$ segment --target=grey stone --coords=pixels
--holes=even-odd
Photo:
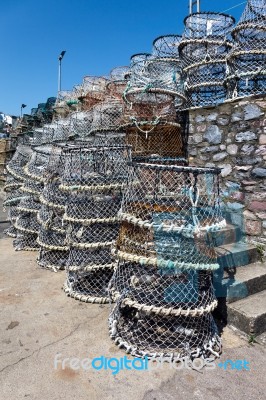
[[[218,115],[218,113],[211,113],[213,114],[209,114],[207,117],[207,121],[215,121]]]
[[[202,142],[203,138],[203,136],[199,134],[195,134],[193,137],[194,143],[198,143],[197,144],[201,142]]]
[[[239,211],[244,208],[244,205],[240,203],[235,202],[233,203],[227,203],[227,207],[232,211]]]
[[[266,228],[266,221],[265,219],[262,223],[263,228]]]
[[[214,168],[216,165],[213,163],[206,163],[205,167],[208,168]]]
[[[253,220],[257,220],[257,218],[255,214],[247,210],[246,209],[243,213],[243,214],[246,219]]]
[[[253,168],[252,175],[259,177],[266,177],[266,168],[255,168],[254,170]]]
[[[246,132],[241,132],[237,133],[235,138],[236,142],[242,142],[256,139],[257,137],[257,136],[254,132],[248,131],[244,131]]]
[[[218,118],[217,119],[217,123],[220,125],[224,126],[228,125],[229,121],[229,118],[227,117],[220,117]]]
[[[249,104],[244,107],[244,119],[245,121],[253,119],[260,117],[260,116],[264,114],[262,113],[260,108],[257,105],[253,104]]]
[[[200,123],[205,121],[205,117],[202,115],[198,115],[197,117],[196,115],[195,121],[196,123]]]
[[[226,150],[226,146],[223,144],[221,145],[220,146],[220,150],[224,150],[222,151]]]
[[[227,146],[227,150],[228,154],[232,155],[236,155],[238,150],[238,146],[234,144],[231,144]]]
[[[253,152],[255,148],[254,146],[249,144],[244,144],[246,145],[243,145],[241,149],[241,153],[243,153],[249,155]]]
[[[218,126],[214,125],[210,125],[207,129],[203,137],[205,139],[211,144],[220,144],[222,139],[222,133]]]
[[[204,161],[208,161],[210,159],[208,158],[210,157],[201,155],[199,156],[200,160]]]
[[[228,154],[225,152],[220,152],[222,153],[215,154],[213,157],[213,161],[220,161],[226,158]]]
[[[200,153],[205,153],[214,152],[219,150],[219,147],[217,146],[208,146],[210,147],[206,147],[200,150],[202,152]]]
[[[232,122],[237,122],[241,120],[242,118],[242,114],[239,112],[235,112],[237,113],[233,113],[231,119]]]
[[[239,165],[253,165],[261,162],[262,160],[262,158],[261,157],[243,156],[241,157],[237,157],[236,159],[236,163]]]
[[[221,164],[223,165],[218,165],[218,167],[222,169],[221,174],[222,177],[225,177],[229,175],[232,171],[232,166],[229,164]]]
[[[197,148],[191,148],[189,151],[189,155],[192,156],[196,156],[197,154]]]

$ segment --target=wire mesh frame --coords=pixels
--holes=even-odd
[[[82,95],[80,96],[80,100],[82,103],[82,110],[89,110],[95,105],[104,100],[106,93],[106,88],[108,83],[108,79],[103,77],[91,76],[85,76],[83,79],[83,84],[82,82],[83,88]]]
[[[112,189],[124,187],[126,178],[126,163],[131,157],[131,152],[128,146],[118,146],[95,146],[86,148],[80,147],[65,150],[64,155],[64,167],[62,174],[60,189],[66,191],[78,190],[83,191],[105,191]]]
[[[170,360],[192,359],[198,357],[207,358],[211,356],[219,356],[221,345],[216,326],[210,314],[217,304],[213,291],[211,271],[216,265],[199,263],[192,259],[195,253],[203,253],[203,259],[213,248],[213,243],[209,247],[205,241],[209,229],[218,229],[224,225],[217,201],[219,197],[219,187],[217,178],[219,170],[211,169],[143,164],[133,164],[129,176],[128,187],[124,194],[120,215],[122,223],[115,253],[119,260],[118,265],[109,286],[111,297],[117,299],[109,320],[111,337],[119,347],[136,356],[166,357]],[[185,263],[183,257],[190,245],[189,256]],[[205,179],[200,179],[200,175],[206,175]],[[189,198],[188,203],[184,198]],[[210,224],[209,216],[212,220]]]
[[[88,149],[81,149],[77,152],[72,150],[65,154],[64,170],[66,174],[62,181],[73,171],[73,165],[80,165],[76,160],[86,159],[85,164],[78,167],[80,174],[76,184],[71,191],[69,186],[60,187],[69,193],[64,219],[68,225],[68,242],[70,246],[69,260],[66,267],[67,277],[64,287],[66,294],[81,301],[96,303],[109,303],[108,286],[113,273],[114,264],[111,252],[111,247],[117,236],[119,223],[117,214],[121,204],[123,183],[126,183],[127,176],[126,169],[126,163],[130,155],[130,149],[126,146],[99,146]],[[77,177],[75,173],[71,178],[72,185]],[[86,163],[86,169],[83,168]]]
[[[109,330],[110,336],[118,347],[136,357],[156,359],[177,363],[181,361],[188,360],[192,361],[196,358],[201,358],[205,359],[218,357],[221,352],[221,341],[211,313],[200,317],[179,317],[165,316],[164,318],[155,315],[151,316],[144,312],[121,305],[122,299],[116,304],[111,313],[109,319]]]
[[[125,90],[127,85],[130,78],[130,70],[128,66],[123,66],[121,67],[117,67],[112,69],[110,73],[110,80],[107,84],[107,89],[109,93],[109,95],[116,98],[121,99],[124,91]]]
[[[230,15],[219,13],[195,13],[188,16],[185,20],[185,31],[179,46],[179,50],[183,68],[184,84],[185,91],[187,98],[186,108],[205,106],[217,104],[225,100],[226,96],[226,91],[224,87],[224,81],[227,70],[226,57],[232,46],[232,44],[229,39],[229,35],[235,21]]]
[[[180,63],[176,58],[164,57],[158,57],[154,55],[146,53],[139,53],[141,54],[136,54],[131,57],[130,74],[130,80],[123,94],[124,99],[132,108],[134,103],[146,103],[146,97],[150,97],[149,102],[156,102],[153,94],[157,94],[156,99],[157,104],[158,102],[164,103],[174,97],[178,98],[181,105],[185,100],[183,89],[183,84],[181,78]],[[141,96],[143,92],[147,96]]]
[[[153,49],[152,54],[159,57],[167,57],[179,59],[179,56],[178,47],[182,37],[181,35],[173,34],[167,34],[169,35],[164,35],[156,38],[153,42]]]
[[[132,157],[135,158],[146,156],[168,157],[172,158],[181,157],[186,157],[186,141],[181,127],[179,123],[161,122],[157,124],[153,125],[145,123],[137,123],[136,120],[134,124],[125,125],[123,128],[125,132],[125,142],[132,147]]]
[[[224,82],[228,92],[228,99],[234,99],[252,95],[264,94],[266,90],[266,70],[265,66],[266,60],[266,50],[265,52],[266,40],[265,11],[265,1],[257,0],[249,0],[236,27],[232,30],[232,35],[234,39],[234,46],[227,59],[228,63],[228,68],[227,75]]]

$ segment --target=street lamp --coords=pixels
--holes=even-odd
[[[22,112],[23,108],[27,107],[27,105],[23,104],[21,106],[21,119],[22,117]]]
[[[59,56],[58,58],[59,62],[59,66],[58,81],[58,95],[61,90],[61,63],[64,56],[66,52],[67,51],[62,51]]]

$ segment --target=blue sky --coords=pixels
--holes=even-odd
[[[151,51],[152,41],[158,36],[171,33],[183,33],[183,21],[188,12],[188,0],[28,0],[0,0],[1,10],[0,36],[1,40],[0,95],[0,111],[19,116],[21,103],[26,103],[25,113],[30,113],[31,108],[36,107],[38,103],[45,102],[47,98],[57,94],[58,65],[58,56],[62,50],[67,50],[62,63],[62,90],[71,90],[75,84],[80,84],[84,75],[107,75],[114,66],[129,65],[130,56],[135,53]],[[201,0],[201,11],[223,11],[242,2],[241,0]],[[243,4],[227,12],[238,19],[244,8]]]

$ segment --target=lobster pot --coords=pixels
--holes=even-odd
[[[94,134],[94,145],[97,146],[108,146],[125,145],[125,134],[124,130],[120,129],[112,131],[95,131]]]
[[[12,205],[8,207],[7,219],[10,221],[10,226],[4,230],[4,234],[10,237],[15,238],[17,235],[17,230],[14,225],[17,217],[19,213],[17,209],[17,205]]]
[[[217,305],[212,282],[212,271],[219,269],[211,233],[226,225],[221,213],[219,199],[219,169],[212,169],[150,163],[145,163],[132,163],[129,168],[128,186],[124,193],[120,214],[121,224],[117,241],[112,253],[116,257],[118,264],[109,287],[111,298],[117,302],[110,318],[110,328],[111,336],[116,342],[134,355],[139,354],[172,356],[176,358],[193,358],[196,350],[197,357],[210,356],[212,350],[216,355],[220,345],[212,319],[209,315]],[[153,330],[155,335],[149,344],[148,338]],[[125,333],[129,329],[131,337]],[[188,338],[190,330],[194,333]],[[211,348],[206,352],[206,346]]]
[[[120,67],[117,67],[111,70],[110,75],[110,80],[107,84],[108,95],[121,101],[124,90],[125,90],[129,80],[130,76],[130,71],[128,66],[124,66]]]
[[[64,170],[60,187],[61,191],[68,193],[68,199],[63,219],[67,228],[67,238],[70,248],[68,263],[66,267],[67,277],[64,287],[66,294],[81,301],[103,303],[108,302],[107,288],[113,273],[114,265],[111,253],[111,247],[118,236],[119,224],[117,214],[121,205],[122,193],[127,177],[127,171],[126,164],[130,156],[130,149],[125,146],[100,146],[88,148],[79,148],[65,150]]]
[[[22,251],[20,250],[27,251],[38,251],[39,247],[37,243],[37,236],[39,235],[32,233],[28,233],[24,231],[17,231],[16,240],[15,238],[13,242],[13,246],[16,251]]]
[[[147,357],[151,359],[162,359],[162,361],[179,362],[185,360],[193,361],[193,359],[200,358],[205,359],[218,357],[221,352],[221,343],[216,325],[211,314],[206,314],[196,317],[187,316],[159,315],[132,308],[124,304],[121,299],[114,307],[109,318],[109,331],[111,337],[121,350],[122,349],[136,357]]]
[[[228,56],[228,72],[225,80],[225,84],[228,91],[228,99],[233,98],[242,97],[251,95],[264,94],[266,89],[266,37],[266,27],[265,23],[266,13],[266,7],[265,0],[248,0],[245,8],[240,20],[233,30],[232,35],[234,39],[234,46]]]
[[[184,108],[207,106],[217,104],[223,101],[226,97],[226,92],[224,86],[224,81],[227,70],[226,58],[232,46],[229,36],[235,21],[231,16],[220,13],[195,13],[188,16],[185,20],[185,30],[179,45],[179,49],[184,81],[184,87],[187,100]]]
[[[153,49],[152,53],[154,56],[161,57],[166,57],[172,59],[179,60],[179,56],[178,47],[182,37],[179,35],[162,35],[164,36],[157,37],[153,42]]]
[[[26,178],[26,176],[24,172],[24,166],[26,165],[30,158],[32,154],[32,150],[27,146],[22,145],[18,145],[17,149],[12,158],[9,162],[6,167],[7,171],[7,175],[11,175],[14,178],[20,181],[24,181]]]
[[[122,125],[123,121],[123,113],[122,98],[118,99],[114,97],[108,96],[110,97],[106,97],[104,101],[94,106],[92,110],[93,112],[93,118],[91,126],[91,133],[94,133],[96,131],[111,131],[117,129]]]
[[[72,113],[70,117],[71,118],[72,134],[77,140],[88,140],[92,142],[93,138],[90,134],[91,126],[93,118],[93,113],[92,109],[87,111],[80,111]]]
[[[175,59],[159,57],[149,54],[144,53],[131,56],[130,75],[130,79],[123,95],[124,101],[124,118],[127,123],[135,121],[139,123],[158,123],[159,120],[164,119],[170,121],[175,121],[176,116],[174,104],[176,96],[180,97],[182,103],[184,99],[182,91],[179,86],[180,85],[179,72],[179,62]]]
[[[5,230],[5,234],[12,237],[16,237],[16,229],[14,225],[16,216],[17,216],[18,212],[16,208],[25,194],[22,190],[22,186],[26,179],[26,176],[23,169],[26,164],[30,158],[32,153],[31,149],[27,146],[22,145],[18,145],[14,154],[12,158],[9,162],[6,167],[7,173],[7,177],[4,189],[6,193],[5,200],[3,204],[4,207],[8,207],[8,213],[11,226]]]
[[[41,206],[39,199],[43,189],[43,181],[49,158],[51,151],[51,147],[47,146],[39,146],[34,149],[28,162],[24,167],[25,178],[24,183],[21,189],[23,195],[17,207],[19,213],[14,224],[19,233],[19,240],[14,241],[13,244],[16,250],[35,250],[39,247],[36,241],[39,230],[39,223],[37,218],[37,214]],[[25,237],[23,240],[23,234]]]
[[[103,77],[91,76],[85,76],[83,79],[81,94],[79,98],[82,103],[82,110],[88,111],[89,110],[94,106],[104,100],[106,93],[106,88],[108,83],[107,79]]]
[[[132,146],[132,154],[133,158],[153,156],[162,157],[184,157],[186,153],[186,147],[184,138],[182,134],[181,128],[179,123],[169,123],[150,124],[130,124],[124,127],[126,144]]]
[[[79,101],[77,97],[77,93],[74,91],[60,91],[58,92],[58,96],[54,105],[53,109],[58,117],[59,118],[66,118],[70,113],[70,112],[76,110],[79,105]]]
[[[25,166],[24,171],[28,178],[28,180],[31,180],[35,182],[43,182],[44,178],[44,176],[48,163],[52,148],[53,147],[47,145],[43,146],[35,147],[33,152],[29,161]]]
[[[102,246],[87,248],[80,248],[72,246],[70,248],[70,252],[67,267],[66,266],[67,274],[67,278],[64,286],[64,290],[67,295],[75,299],[86,302],[95,303],[105,303],[109,302],[108,291],[108,286],[113,274],[115,265],[111,257],[110,246],[106,245]]]
[[[52,139],[50,143],[59,143],[68,141],[73,136],[74,136],[72,123],[71,114],[67,116],[67,117],[59,119],[55,122],[53,130]]]
[[[76,147],[67,149],[64,152],[65,156],[64,169],[63,167],[60,189],[67,192],[76,191],[85,191],[98,192],[102,191],[105,193],[112,189],[119,189],[125,185],[126,177],[127,173],[126,166],[127,161],[130,156],[130,149],[125,146],[108,146],[104,147],[100,146],[86,148],[77,146]]]
[[[38,254],[37,262],[40,267],[48,269],[55,272],[65,268],[69,253],[69,249],[66,238],[66,229],[63,223],[63,217],[65,210],[65,206],[67,199],[67,195],[59,190],[60,178],[63,166],[63,158],[62,153],[65,145],[54,145],[52,148],[51,153],[44,177],[44,188],[40,200],[41,206],[38,212],[37,218],[40,226],[37,242],[40,247],[39,256]]]
[[[39,228],[39,224],[37,220],[37,216],[35,213],[33,214],[29,212],[21,212],[17,217],[15,223],[15,227],[22,235],[25,231],[25,233],[30,234],[34,234],[34,237],[37,233],[38,235]]]

